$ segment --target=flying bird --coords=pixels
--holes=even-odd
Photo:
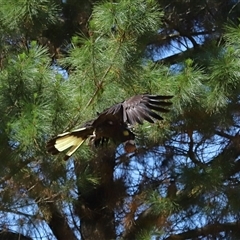
[[[169,112],[168,108],[172,103],[168,101],[173,96],[167,96],[144,94],[140,95],[136,95],[120,103],[118,103],[98,114],[96,118],[85,123],[78,129],[60,134],[49,141],[46,146],[48,152],[54,155],[66,150],[69,149],[65,155],[64,160],[69,159],[76,150],[88,139],[90,143],[96,147],[103,145],[110,140],[116,143],[124,143],[126,151],[129,152],[134,151],[135,147],[134,140],[135,136],[131,129],[135,123],[142,124],[144,120],[148,121],[149,123],[153,123],[157,120],[164,120],[157,112],[164,113]]]

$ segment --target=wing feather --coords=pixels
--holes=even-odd
[[[148,101],[147,102],[152,105],[155,105],[160,106],[158,105],[165,106],[170,106],[173,104],[171,102],[157,101],[151,100],[151,99]]]
[[[138,123],[142,124],[143,122],[143,120],[145,120],[151,123],[154,123],[153,119],[152,119],[149,114],[150,110],[144,105],[142,104],[138,106],[137,110],[139,117],[139,121]]]
[[[103,114],[108,115],[106,114],[110,114],[114,115],[117,114],[121,111],[122,107],[122,103],[117,103],[119,104],[116,104],[111,107],[106,109],[101,113],[99,115]]]
[[[66,155],[63,160],[67,160],[83,143],[93,132],[93,131],[92,127],[82,127],[84,128],[80,128],[73,131],[60,134],[54,138],[49,141],[46,146],[48,152],[54,155],[66,150],[69,148],[71,149],[66,153]]]
[[[84,143],[86,139],[83,139],[79,138],[78,140],[80,141],[76,141],[74,145],[72,145],[71,149],[67,152],[64,158],[65,161],[69,159],[76,150]]]
[[[154,105],[147,103],[146,105],[149,109],[154,110],[158,112],[165,112],[163,113],[169,112],[169,110],[165,108],[155,105]]]
[[[155,95],[143,94],[143,95],[148,97],[152,99],[153,100],[158,100],[156,101],[163,100],[168,100],[172,98],[174,96],[168,95],[164,96],[162,95]]]
[[[104,124],[108,121],[116,121],[123,122],[123,120],[125,117],[123,114],[123,108],[122,103],[118,103],[98,114],[98,117],[92,122],[92,126],[96,128]]]
[[[137,95],[130,98],[122,103],[123,107],[123,111],[126,116],[126,120],[123,122],[126,122],[132,125],[136,123],[140,123],[140,124],[145,120],[151,123],[154,123],[154,120],[163,120],[163,119],[158,113],[158,112],[162,112],[164,113],[170,111],[164,107],[168,107],[171,106],[172,102],[166,102],[163,100],[168,100],[172,98],[172,96],[151,95],[147,94],[143,94],[141,95]]]
[[[163,118],[159,115],[156,113],[152,111],[150,111],[148,112],[151,117],[158,120],[163,120]]]
[[[140,124],[144,123],[143,122],[143,117],[142,119],[141,114],[137,108],[132,107],[132,108],[129,109],[129,114],[127,115],[128,119],[128,121],[130,124],[134,124],[136,122]]]
[[[143,94],[141,95],[136,95],[121,103],[116,104],[109,108],[104,110],[103,112],[98,115],[93,124],[95,127],[100,126],[106,121],[112,121],[112,120],[130,124],[130,125],[134,125],[136,123],[142,124],[144,120],[154,124],[154,119],[159,120],[164,119],[156,112],[162,112],[164,113],[170,111],[164,107],[170,107],[172,103],[165,101],[172,98],[172,96],[151,95],[147,94]]]

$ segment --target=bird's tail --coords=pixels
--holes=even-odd
[[[85,141],[93,132],[91,127],[83,127],[70,132],[67,132],[60,134],[54,138],[49,141],[48,142],[46,146],[48,152],[54,155],[55,155],[70,148],[66,154],[64,158],[64,160],[68,160],[72,155]]]

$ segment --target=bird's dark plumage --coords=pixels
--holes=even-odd
[[[172,96],[163,96],[157,95],[143,94],[134,96],[120,103],[116,104],[100,113],[96,118],[86,123],[80,128],[73,131],[60,134],[47,143],[47,151],[52,154],[56,154],[70,148],[64,159],[67,160],[81,145],[85,140],[89,138],[91,143],[96,146],[100,145],[104,142],[106,142],[110,139],[114,141],[114,142],[123,143],[130,140],[134,140],[135,136],[128,128],[137,123],[142,124],[144,120],[154,124],[154,120],[160,120],[164,119],[159,115],[159,111],[163,113],[170,111],[165,107],[168,107],[173,103],[166,101],[172,98]]]

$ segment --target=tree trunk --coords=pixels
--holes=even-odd
[[[98,152],[96,158],[91,160],[88,166],[94,174],[100,179],[99,184],[95,185],[90,189],[86,192],[82,192],[79,187],[79,200],[75,209],[81,221],[80,224],[81,236],[83,240],[109,239],[116,239],[114,207],[116,203],[114,199],[115,186],[113,176],[114,167],[115,163],[115,150],[110,148]],[[79,170],[78,177],[81,173],[81,170]]]

